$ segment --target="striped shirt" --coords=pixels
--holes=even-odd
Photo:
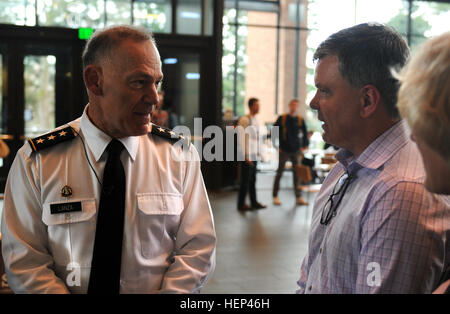
[[[314,204],[308,252],[301,265],[298,293],[431,293],[437,286],[444,270],[450,265],[450,197],[427,192],[423,184],[425,173],[420,155],[416,146],[409,138],[409,131],[404,120],[393,126],[374,141],[356,158],[347,150],[341,149],[336,156],[339,161],[326,178]],[[335,186],[346,170],[353,178],[347,188],[334,218],[326,226],[320,223],[323,209]]]

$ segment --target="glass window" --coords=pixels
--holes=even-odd
[[[289,0],[285,1],[280,1],[280,25],[284,26],[293,27],[301,26],[306,27],[307,3],[308,1],[304,0],[298,1],[300,0]]]
[[[247,67],[249,59],[247,42],[248,30],[247,26],[239,26],[237,29],[237,54],[235,71],[236,75],[236,115],[244,115],[247,109],[247,100],[248,102],[247,93]],[[256,97],[255,95],[250,97]]]
[[[202,6],[202,0],[178,0],[177,3],[176,17],[177,21],[176,22],[177,28],[176,32],[180,34],[184,34],[199,35],[201,34],[202,12],[201,14]]]
[[[328,0],[317,0],[308,4],[308,28],[317,31],[311,34],[315,35],[314,39],[310,41],[308,37],[308,44],[312,43],[315,49],[319,43],[330,35],[341,29],[355,25],[355,15],[354,10],[355,0],[342,0],[338,1]]]
[[[6,0],[0,2],[0,23],[33,26],[36,24],[35,15],[35,5],[34,0]]]
[[[224,111],[229,110],[234,111],[235,101],[235,71],[236,67],[243,63],[238,61],[241,61],[236,59],[235,53],[236,41],[236,26],[224,24],[223,29],[223,43],[222,66],[222,105]],[[234,13],[230,9],[229,13]],[[225,19],[227,15],[225,15],[224,18]]]
[[[106,0],[106,25],[108,26],[120,24],[132,24],[131,17],[131,0]]]
[[[246,101],[251,97],[257,97],[260,101],[259,121],[274,121],[275,116],[274,107],[277,97],[276,93],[277,53],[277,28],[249,27],[246,40],[246,53],[247,61],[245,69],[245,95]],[[247,107],[246,102],[245,107]]]
[[[176,103],[183,104],[178,106],[180,115],[179,120],[180,124],[189,127],[191,130],[191,134],[194,134],[194,118],[201,116],[199,110],[200,97],[199,93],[200,89],[200,63],[199,56],[195,54],[186,54],[181,57],[182,62],[180,62],[180,79],[177,81],[181,83],[180,85]]]
[[[158,1],[135,1],[133,5],[133,16],[134,24],[142,26],[149,28],[152,32],[157,33],[171,33],[172,29],[172,11],[171,0],[160,0]]]
[[[248,58],[246,52],[247,48],[246,43],[247,37],[247,26],[242,26],[238,27],[234,26],[226,26],[223,31],[223,47],[222,68],[223,84],[222,82],[223,94],[223,106],[224,110],[231,109],[238,115],[243,115],[245,112],[245,100],[246,66]]]
[[[413,3],[413,11],[411,19],[411,44],[412,48],[429,37],[436,36],[448,31],[450,31],[450,3],[443,3],[419,1]]]
[[[224,7],[226,9],[236,9],[239,11],[245,12],[247,11],[264,12],[268,14],[266,15],[262,14],[257,16],[261,19],[256,19],[252,22],[260,25],[268,25],[277,26],[277,15],[279,7],[277,1],[257,0],[252,0],[248,1],[242,0],[237,1],[233,0],[225,0]],[[263,18],[266,16],[268,19]],[[293,1],[289,0],[287,1]]]
[[[307,51],[305,43],[307,34],[307,32],[294,30],[295,29],[281,29],[279,34],[278,55],[278,69],[277,110],[276,114],[281,114],[288,111],[288,104],[291,99],[295,98],[299,99],[300,107],[299,105],[298,113],[305,117],[306,109],[303,105],[305,103],[306,95],[306,90],[305,79],[307,70],[305,62],[306,60],[305,56]]]
[[[231,109],[237,116],[245,114],[246,76],[246,67],[248,59],[247,52],[247,33],[248,31],[246,26],[237,27],[232,25],[225,25],[223,31],[223,47],[222,68],[223,84],[222,82],[223,94],[223,110]]]
[[[410,37],[410,44],[409,44],[411,51],[415,51],[413,50],[422,43],[427,40],[427,37],[421,36],[414,36],[414,35]]]
[[[305,80],[306,90],[306,104],[307,108],[306,113],[306,123],[309,130],[322,132],[321,122],[317,119],[317,111],[310,108],[309,105],[316,92],[316,89],[314,81],[315,64],[313,60],[313,57],[315,50],[322,40],[324,40],[320,32],[312,30],[308,32],[306,58],[305,62],[306,68]]]
[[[214,29],[214,1],[212,0],[204,0],[205,6],[205,13],[204,11],[205,17],[205,22],[203,32],[204,35],[208,35],[209,36],[213,35]]]
[[[200,116],[200,55],[197,53],[189,53],[173,51],[167,51],[161,50],[161,54],[163,62],[163,72],[166,78],[163,83],[162,88],[165,93],[164,100],[163,109],[169,111],[169,119],[175,120],[173,125],[182,125],[187,127],[191,130],[191,135],[194,135],[194,118]]]
[[[223,24],[224,26],[228,24],[235,24],[236,22],[236,16],[237,12],[235,8],[233,7],[227,7],[225,4],[224,11],[223,20]],[[224,3],[227,4],[227,2]],[[233,2],[234,4],[234,1]]]
[[[37,5],[38,13],[38,22],[40,26],[60,26],[76,28],[81,27],[89,27],[96,28],[104,26],[104,13],[105,1],[75,0],[44,0],[46,1],[39,0]]]
[[[25,108],[24,113],[25,133],[25,137],[34,137],[55,128],[55,83],[56,57],[52,55],[41,56],[29,55],[24,57],[24,73],[25,95]]]
[[[390,25],[399,32],[405,35],[407,33],[408,9],[408,2],[401,0],[381,0],[377,1],[367,0],[357,0],[355,7],[355,24],[370,22],[376,22]]]

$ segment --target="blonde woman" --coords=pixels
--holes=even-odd
[[[399,76],[401,86],[398,97],[398,107],[401,114],[407,120],[412,132],[411,138],[416,142],[422,157],[426,173],[425,187],[431,192],[441,194],[443,199],[449,204],[448,209],[450,210],[450,101],[450,31],[425,42],[413,56]],[[441,280],[442,284],[434,293],[450,293],[450,265],[446,265],[447,270]],[[450,245],[447,241],[445,249],[448,255],[450,250]]]

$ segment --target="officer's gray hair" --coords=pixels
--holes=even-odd
[[[139,27],[127,25],[121,25],[117,26],[113,26],[103,29],[95,31],[91,38],[87,42],[82,55],[83,69],[87,66],[99,62],[100,59],[105,58],[109,58],[112,49],[118,46],[123,41],[129,39],[138,42],[150,41],[155,43],[153,35],[149,30]]]

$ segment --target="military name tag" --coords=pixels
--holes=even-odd
[[[66,203],[50,204],[50,210],[51,214],[55,214],[66,213],[82,211],[82,209],[81,202],[68,202]]]

